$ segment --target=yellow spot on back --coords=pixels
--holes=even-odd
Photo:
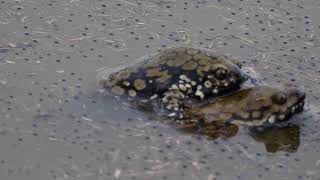
[[[217,63],[218,64],[212,64],[212,69],[215,70],[219,68],[225,69],[229,69],[227,67],[221,64]]]
[[[185,58],[184,60],[185,57],[181,56],[180,58],[179,56],[174,59],[171,59],[167,61],[167,65],[170,66],[174,66],[175,67],[180,66],[186,62]]]
[[[167,53],[163,53],[160,57],[160,59],[163,63],[164,62],[170,59],[170,58],[175,56],[175,53],[171,52],[165,52]]]
[[[181,53],[185,54],[186,52],[186,48],[184,47],[178,47],[180,48],[176,48],[175,50],[177,53]]]
[[[129,96],[134,97],[135,97],[137,93],[136,92],[135,90],[129,90],[128,92]]]
[[[130,74],[127,69],[120,71],[118,75],[117,73],[117,77],[114,79],[127,79],[130,75]]]
[[[145,88],[146,87],[145,82],[145,81],[140,79],[136,79],[134,82],[134,86],[137,90],[141,90]]]
[[[201,65],[209,65],[213,63],[210,62],[210,58],[204,58],[202,59],[201,59],[197,62]]]
[[[169,75],[167,71],[164,71],[160,77],[156,79],[156,81],[162,83],[166,81],[172,77],[173,76]]]
[[[197,74],[201,76],[205,75],[203,73],[203,72],[207,72],[212,68],[208,65],[204,66],[198,66],[197,70]]]
[[[146,75],[147,77],[151,77],[160,76],[161,75],[161,71],[160,70],[162,69],[158,68],[150,68],[152,69],[147,69],[146,71]]]
[[[188,61],[188,62],[183,65],[182,64],[182,69],[187,70],[192,70],[196,69],[198,65],[197,64],[195,61]]]
[[[197,60],[195,61],[205,60],[209,61],[211,59],[209,57],[202,54],[198,54],[194,56],[193,55],[193,59]]]
[[[153,62],[150,62],[150,61],[145,64],[144,65],[145,68],[152,68],[157,67],[161,64],[162,60],[157,56],[158,57],[154,57],[151,61]]]
[[[171,59],[167,61],[166,64],[169,66],[174,66],[174,60]]]

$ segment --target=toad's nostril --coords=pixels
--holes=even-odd
[[[304,100],[306,96],[305,92],[300,90],[296,90],[295,93],[298,97],[300,99]]]

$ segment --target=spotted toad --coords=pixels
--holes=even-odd
[[[242,71],[240,62],[222,55],[217,55],[208,50],[185,47],[179,47],[177,48],[169,48],[149,58],[144,61],[111,74],[108,77],[99,79],[99,84],[110,93],[116,96],[127,99],[134,102],[139,105],[156,111],[162,115],[182,122],[186,121],[185,115],[185,111],[190,104],[196,103],[202,100],[220,96],[235,90],[239,89],[240,85],[246,80],[246,76]]]
[[[293,88],[283,90],[266,86],[258,86],[256,87],[242,89],[227,95],[216,98],[215,100],[202,106],[188,109],[185,114],[189,118],[197,125],[202,124],[204,125],[219,122],[225,124],[243,125],[255,127],[260,127],[266,125],[274,124],[278,122],[283,122],[288,119],[293,115],[302,111],[303,109],[305,97],[305,93],[297,89]]]

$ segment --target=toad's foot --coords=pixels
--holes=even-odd
[[[159,102],[162,114],[167,117],[171,119],[174,119],[178,121],[183,121],[183,119],[185,119],[184,111],[185,113],[185,105],[184,103],[186,99],[186,94],[178,90],[169,90],[169,91],[164,92],[162,97],[159,101],[161,102]]]

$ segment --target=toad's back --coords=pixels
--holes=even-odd
[[[225,56],[218,56],[210,51],[184,47],[178,48],[170,48],[152,57],[147,60],[132,66],[123,69],[110,75],[107,79],[103,79],[99,82],[105,88],[115,95],[122,97],[127,97],[131,100],[142,102],[148,102],[160,99],[160,103],[164,108],[176,111],[183,111],[183,101],[191,99],[197,99],[197,100],[219,95],[238,89],[239,85],[245,80],[244,76],[241,71],[240,66],[235,60],[229,59]],[[169,99],[175,99],[172,101]]]
[[[181,48],[170,48],[147,60],[134,66],[129,67],[110,75],[110,79],[101,82],[106,87],[110,87],[116,95],[127,95],[133,97],[134,95],[146,96],[150,96],[161,93],[171,88],[175,89],[175,85],[179,86],[179,82],[185,81],[186,88],[190,91],[186,93],[191,94],[196,89],[197,85],[202,85],[204,81],[210,78],[210,75],[214,77],[214,71],[220,68],[222,69],[221,74],[223,76],[223,70],[228,70],[236,73],[240,76],[239,68],[232,63],[233,61],[224,56],[217,56],[210,52],[209,51],[183,47]],[[237,80],[237,79],[230,77],[229,80],[233,82]],[[225,83],[228,83],[228,79],[224,79]],[[210,82],[206,84],[210,87]],[[137,93],[129,93],[135,91]],[[191,89],[189,85],[193,87]]]

